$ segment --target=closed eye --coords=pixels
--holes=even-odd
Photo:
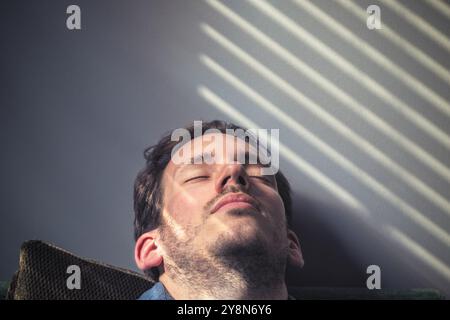
[[[271,185],[272,185],[272,180],[264,176],[250,176],[250,178],[254,178],[262,181]]]
[[[198,180],[205,179],[209,178],[209,176],[196,176],[191,178],[190,178],[184,181],[186,183],[192,181]]]

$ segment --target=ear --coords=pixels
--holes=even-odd
[[[138,268],[142,270],[146,270],[154,267],[158,267],[162,263],[163,259],[162,255],[160,254],[160,250],[158,250],[157,239],[158,234],[157,229],[150,231],[143,234],[137,239],[135,246],[135,261]]]
[[[294,231],[288,229],[287,238],[288,236],[288,262],[294,266],[301,267],[303,267],[304,263],[303,255],[301,249],[300,243],[298,238]]]

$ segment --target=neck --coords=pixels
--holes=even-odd
[[[227,284],[223,282],[219,283],[216,281],[209,281],[203,278],[198,282],[194,281],[194,277],[190,277],[190,281],[183,281],[181,277],[172,278],[165,274],[160,277],[159,281],[163,284],[170,295],[176,300],[286,300],[288,296],[287,288],[284,282],[275,283],[269,286],[257,286],[246,283],[245,279],[229,275],[222,277],[228,281],[232,281]],[[202,283],[213,282],[211,286],[200,286],[195,284]],[[234,278],[233,281],[229,278]]]
[[[189,265],[183,264],[183,270],[174,264],[165,262],[165,271],[160,277],[159,281],[163,284],[171,296],[177,300],[187,300],[196,299],[240,300],[244,299],[253,300],[282,300],[288,298],[287,288],[284,279],[284,265],[280,265],[279,268],[268,268],[267,264],[263,265],[252,259],[248,259],[245,264],[240,264],[235,262],[232,266],[214,261],[202,261],[196,264],[196,268],[189,268]]]

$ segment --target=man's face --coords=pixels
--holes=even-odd
[[[216,155],[214,164],[176,164],[170,160],[163,174],[162,182],[163,194],[163,209],[162,214],[163,222],[161,247],[165,250],[164,259],[167,260],[173,252],[191,250],[205,258],[249,252],[245,249],[271,252],[286,252],[287,242],[287,234],[284,204],[278,192],[275,176],[262,175],[260,164],[240,164],[232,161],[239,153],[256,152],[251,145],[243,143],[233,136],[222,134],[208,134],[202,137],[198,137],[183,146],[179,152],[191,152],[193,157],[201,156],[206,148]],[[222,150],[217,150],[211,147],[216,139],[223,139]],[[195,144],[202,146],[204,148],[194,148]]]

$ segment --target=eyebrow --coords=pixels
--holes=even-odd
[[[191,157],[189,164],[205,164],[204,160],[205,158],[206,153],[202,153],[202,154]],[[215,154],[215,152],[212,152],[211,155],[213,158]],[[196,160],[200,160],[199,163],[195,163]],[[209,156],[209,153],[208,154]]]
[[[191,165],[197,165],[195,166],[202,165],[209,165],[204,162],[205,155],[207,153],[202,153],[202,154],[191,157],[188,163],[185,163],[181,165],[176,167],[173,176],[174,178],[187,167]],[[195,160],[201,160],[201,163],[195,164]]]
[[[210,156],[210,153],[203,153],[198,155],[197,155],[190,158],[188,163],[185,163],[180,166],[176,168],[173,176],[175,177],[179,172],[184,170],[187,167],[191,165],[202,166],[208,166],[217,164],[218,163],[209,164],[205,163],[205,157],[206,155]],[[270,167],[270,162],[267,164],[262,164],[260,160],[259,152],[256,152],[256,163],[249,163],[249,160],[251,155],[255,156],[255,153],[250,153],[249,151],[245,151],[244,156],[245,158],[243,166],[248,167],[246,166],[255,165],[259,165],[263,167]],[[234,161],[237,161],[239,153],[235,153],[234,157]],[[214,157],[215,153],[216,152],[212,152],[210,157]],[[196,160],[200,162],[201,163],[195,163]]]
[[[237,161],[240,155],[244,154],[244,165],[260,164],[261,165],[265,166],[267,165],[261,163],[260,159],[259,152],[253,153],[249,153],[251,152],[247,151],[244,153],[236,153],[235,152],[233,161]],[[184,166],[190,164],[205,164],[205,157],[206,155],[210,155],[209,153],[202,153],[202,154],[191,157],[188,163],[181,166]],[[256,153],[256,163],[249,163],[250,156],[254,156]],[[215,152],[212,152],[211,157],[215,157]],[[199,161],[199,163],[195,163],[195,161]]]

